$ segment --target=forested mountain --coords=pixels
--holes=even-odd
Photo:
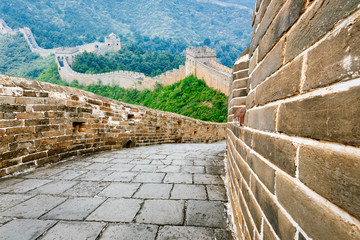
[[[63,46],[72,46],[94,41],[109,33],[114,32],[124,38],[131,38],[135,32],[150,37],[173,38],[184,39],[187,43],[194,42],[201,42],[208,37],[212,42],[219,41],[236,44],[242,48],[246,47],[250,41],[252,5],[254,5],[254,0],[146,0],[138,0],[134,1],[124,0],[36,0],[0,0],[0,16],[13,28],[17,28],[27,26],[31,28],[40,46],[47,48]]]

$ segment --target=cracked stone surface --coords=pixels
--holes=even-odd
[[[167,144],[110,151],[78,157],[31,172],[0,180],[0,239],[8,240],[19,239],[27,240],[32,239],[75,239],[79,240],[86,239],[147,239],[151,240],[178,239],[218,239],[229,240],[233,238],[227,222],[226,206],[227,200],[223,178],[225,173],[224,158],[225,142],[207,144]]]

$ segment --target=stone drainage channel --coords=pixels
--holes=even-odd
[[[226,240],[233,239],[229,229],[226,211],[227,198],[223,180],[224,174],[224,156],[225,142],[208,144],[167,144],[126,149],[99,153],[95,155],[80,157],[29,173],[6,179],[0,180],[0,239],[22,240],[35,239],[127,239],[145,239],[218,239]]]

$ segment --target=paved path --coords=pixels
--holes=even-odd
[[[226,195],[222,178],[224,174],[224,156],[225,142],[209,144],[170,144],[135,148],[101,153],[60,163],[54,166],[0,181],[0,239],[22,240],[35,239],[112,239],[140,240],[151,239],[220,239],[227,240],[232,238],[227,228],[227,219],[225,207]]]

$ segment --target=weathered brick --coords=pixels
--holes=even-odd
[[[6,96],[0,96],[0,104],[15,104],[15,98],[10,98]]]
[[[16,141],[24,141],[37,139],[42,137],[41,133],[32,133],[28,134],[20,134],[15,136]]]
[[[290,30],[287,36],[287,42],[285,54],[285,61],[287,62],[295,57],[304,50],[320,39],[324,35],[331,30],[338,21],[342,19],[351,14],[354,10],[358,8],[358,1],[348,0],[322,0],[314,2],[312,7],[304,15],[300,22]]]
[[[261,224],[263,216],[262,213],[261,208],[257,205],[256,200],[251,191],[247,186],[246,184],[242,184],[242,189],[241,187],[242,193],[244,198],[251,216],[251,217],[255,224],[257,231],[261,231]]]
[[[277,16],[272,22],[264,36],[261,39],[259,45],[259,62],[263,59],[265,55],[267,55],[269,51],[272,47],[283,35],[293,24],[299,17],[303,11],[304,8],[307,1],[305,0],[288,0],[284,5]]]
[[[282,55],[284,42],[285,41],[281,40],[275,46],[258,66],[251,74],[250,79],[250,85],[251,89],[253,89],[259,84],[264,81],[264,80],[278,69],[281,67],[282,63],[283,53]]]
[[[24,112],[26,108],[25,107],[24,105],[16,105],[4,104],[0,104],[0,112]]]
[[[233,95],[231,95],[235,98],[236,97],[242,97],[247,96],[247,93],[246,88],[241,88],[243,89],[238,89],[233,91]]]
[[[16,101],[15,99],[16,104],[44,104],[45,102],[44,98],[30,97],[16,97]]]
[[[28,169],[36,167],[35,166],[35,162],[29,162],[19,165],[17,165],[7,168],[7,174],[12,174],[17,172],[21,172]]]
[[[30,133],[34,133],[35,129],[34,127],[14,127],[12,128],[6,128],[6,134],[9,135],[19,134]]]
[[[249,76],[247,68],[246,70],[241,70],[237,72],[234,72],[233,75],[233,79],[241,79],[248,78]]]
[[[233,89],[246,88],[247,84],[248,78],[247,79],[235,80],[234,79],[233,85]]]
[[[6,152],[0,153],[0,158],[1,162],[2,160],[6,160],[15,158],[19,157],[28,153],[28,150],[26,149],[18,149],[18,150]]]
[[[350,88],[348,91],[334,93],[321,96],[317,96],[281,104],[279,109],[278,126],[278,131],[288,134],[316,139],[333,141],[351,145],[360,146],[360,107],[359,103],[360,99],[360,86]]]
[[[13,127],[20,126],[22,123],[22,121],[16,120],[3,120],[1,121],[0,122],[0,128],[4,128]]]
[[[258,49],[256,49],[253,54],[251,58],[250,59],[249,64],[249,68],[248,70],[250,75],[252,73],[258,63]]]
[[[278,238],[276,234],[271,227],[270,224],[265,221],[264,220],[263,231],[263,239],[270,240],[278,240]]]
[[[254,188],[254,194],[257,201],[276,234],[282,239],[294,239],[296,233],[296,229],[280,208],[274,196],[269,192],[256,180]]]
[[[270,107],[260,108],[247,110],[246,115],[245,121],[245,125],[251,128],[253,128],[266,131],[275,132],[275,128],[276,122],[275,124],[276,112],[276,106],[272,106]]]
[[[253,149],[261,155],[286,172],[292,176],[296,176],[295,175],[296,168],[295,163],[296,147],[289,141],[287,140],[263,134],[257,133],[253,133]]]
[[[49,105],[36,105],[32,107],[33,111],[56,111],[58,107],[54,105],[55,106]]]
[[[33,112],[28,112],[24,113],[17,113],[16,115],[18,119],[32,119],[43,118],[44,116],[44,114],[43,113]]]
[[[239,200],[241,210],[242,214],[243,218],[244,217],[247,228],[247,232],[249,233],[250,237],[249,239],[253,239],[253,230],[255,226],[255,224],[251,216],[248,211],[247,203],[245,201],[242,196],[242,193],[240,193]]]
[[[342,29],[341,31],[328,38],[308,53],[308,64],[305,81],[303,86],[303,90],[308,90],[328,85],[329,84],[343,80],[352,79],[360,76],[360,51],[358,39],[360,39],[360,20],[358,19],[355,23]]]
[[[33,120],[25,120],[25,126],[43,125],[48,125],[50,123],[49,119],[35,119]]]
[[[300,90],[300,85],[302,65],[303,58],[301,57],[295,60],[285,67],[281,69],[274,75],[269,78],[256,88],[255,105],[263,105],[269,102],[281,99],[298,94]]]
[[[246,160],[249,166],[254,172],[257,176],[268,189],[270,192],[274,194],[275,184],[275,170],[266,163],[252,152],[248,151],[247,156],[247,160]]]
[[[343,219],[325,205],[320,202],[309,195],[295,182],[290,178],[280,173],[277,173],[276,180],[276,193],[281,204],[311,239],[341,239],[345,240],[352,239],[360,239],[360,229],[354,225]]]
[[[256,32],[253,33],[253,36],[250,47],[253,51],[258,46],[260,41],[264,36],[270,25],[273,21],[276,16],[282,5],[283,1],[275,0],[274,1],[264,0],[263,2],[262,0],[262,5],[256,19],[260,24],[258,28],[256,28]],[[253,57],[256,54],[254,53]]]
[[[46,125],[42,126],[36,126],[35,129],[36,132],[54,131],[58,131],[59,129],[59,125]]]
[[[344,151],[338,151],[329,147],[325,149],[311,146],[301,146],[299,153],[299,179],[309,187],[325,198],[344,209],[357,218],[360,219],[360,193],[359,170],[360,156],[353,153],[347,153]]]
[[[30,91],[24,90],[23,94],[24,98],[25,96],[28,97],[36,97],[36,92],[34,91]]]
[[[10,167],[16,165],[20,163],[20,159],[18,157],[17,159],[13,159],[3,160],[0,162],[0,168],[5,168]]]
[[[246,104],[246,97],[236,97],[238,98],[233,98],[230,103],[231,104],[233,105],[231,106],[241,106]]]
[[[38,159],[43,158],[47,156],[47,153],[45,152],[37,152],[39,153],[30,154],[23,157],[22,156],[22,161],[23,163],[31,161]]]

